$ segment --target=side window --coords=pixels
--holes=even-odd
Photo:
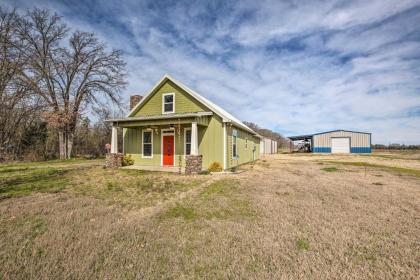
[[[172,93],[168,94],[165,94],[162,96],[163,100],[163,113],[174,113],[175,110],[174,109],[175,105],[174,94]]]
[[[185,155],[190,155],[191,153],[191,129],[186,129],[185,132]]]
[[[153,145],[153,136],[152,131],[143,131],[143,147],[142,156],[145,157],[152,157]]]

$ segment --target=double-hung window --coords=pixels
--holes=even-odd
[[[163,97],[162,103],[163,101],[163,113],[174,113],[175,111],[175,97],[173,93],[169,93],[167,94],[163,94],[162,99]]]
[[[191,129],[185,129],[185,140],[184,138],[185,144],[185,155],[190,155],[191,153]]]
[[[153,149],[153,135],[152,130],[144,130],[143,132],[142,139],[143,137],[142,146],[142,157],[145,158],[151,158],[153,157],[152,153]]]
[[[237,158],[238,157],[237,152],[237,130],[234,129],[232,132],[232,154],[233,158]]]

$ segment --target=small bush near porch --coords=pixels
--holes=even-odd
[[[222,165],[218,162],[212,162],[209,167],[208,170],[210,172],[219,172],[223,171]]]

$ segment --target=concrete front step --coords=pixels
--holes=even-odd
[[[136,165],[132,165],[130,166],[126,166],[121,168],[127,169],[142,170],[149,171],[168,172],[175,172],[173,173],[179,172],[179,167],[165,166],[152,166]],[[185,168],[183,166],[181,169],[181,173],[183,173],[185,172]]]

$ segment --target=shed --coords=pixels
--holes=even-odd
[[[261,139],[260,140],[260,154],[276,154],[277,152],[277,148],[278,144],[276,140],[273,140],[269,138],[265,138],[265,137]]]
[[[323,132],[319,133],[296,136],[287,137],[293,141],[303,141],[304,144],[302,146],[308,151],[316,153],[371,153],[371,133],[365,132],[361,132],[345,130],[335,130],[331,131]]]

